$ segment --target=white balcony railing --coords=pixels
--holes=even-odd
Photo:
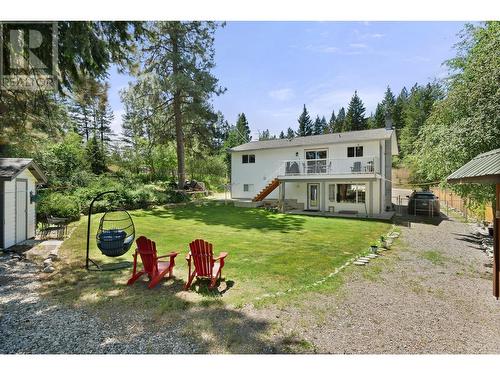
[[[307,160],[303,159],[293,160],[287,160],[282,162],[278,173],[279,176],[295,176],[318,175],[360,174],[373,174],[380,173],[380,167],[379,158],[375,157],[355,157],[357,158],[337,159],[319,159]]]

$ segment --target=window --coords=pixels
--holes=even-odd
[[[326,173],[327,157],[327,150],[316,150],[312,151],[306,151],[307,169],[307,173],[311,173],[315,174],[320,173]]]
[[[249,154],[251,155],[242,155],[242,163],[246,164],[247,163],[255,163],[255,155],[253,154]]]
[[[335,184],[329,184],[329,201],[334,202],[335,200]]]
[[[254,185],[252,184],[244,184],[243,187],[243,191],[246,192],[251,192],[253,191]]]
[[[327,157],[327,151],[325,150],[319,150],[317,151],[306,151],[306,158],[307,160],[322,159],[326,159]]]
[[[358,146],[354,147],[348,147],[347,150],[347,156],[350,157],[362,157],[363,155],[363,146]]]
[[[337,203],[365,203],[366,189],[366,184],[359,184],[355,185],[351,184],[337,184]]]

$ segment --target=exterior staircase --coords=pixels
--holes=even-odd
[[[280,185],[279,179],[275,178],[258,193],[252,200],[253,202],[257,202],[261,201],[266,197]]]

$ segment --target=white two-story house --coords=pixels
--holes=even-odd
[[[236,200],[259,202],[265,200],[275,200],[296,203],[296,209],[377,216],[391,209],[391,182],[392,156],[398,154],[398,149],[395,130],[382,128],[357,131],[262,141],[253,141],[230,149],[231,157],[231,197]]]

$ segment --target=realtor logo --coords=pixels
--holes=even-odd
[[[57,90],[57,82],[57,22],[1,22],[0,27],[0,90],[18,91],[23,90]]]

